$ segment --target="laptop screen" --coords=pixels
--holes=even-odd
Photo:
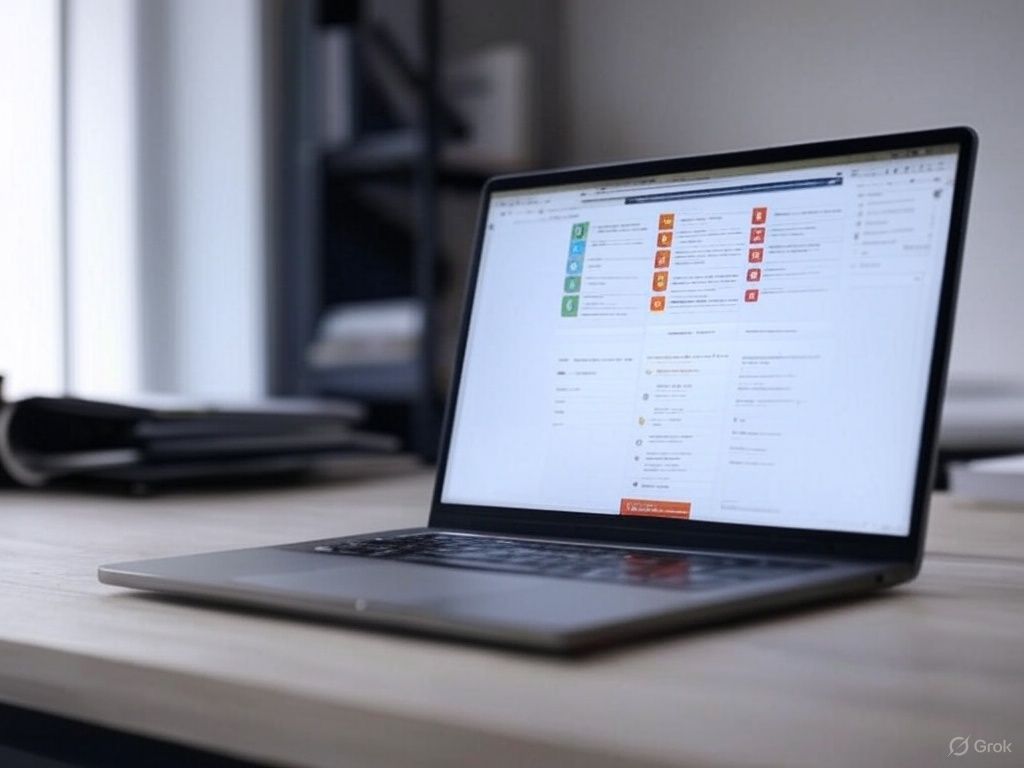
[[[619,515],[895,535],[908,534],[956,173],[958,147],[950,145],[595,183],[495,192],[490,196],[441,501],[454,504]]]

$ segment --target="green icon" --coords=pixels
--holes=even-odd
[[[578,313],[579,303],[579,297],[574,295],[563,296],[561,307],[561,315],[564,317],[576,317]]]
[[[564,283],[564,289],[565,293],[580,293],[581,278],[578,276],[566,276]]]
[[[572,232],[572,240],[584,240],[587,236],[589,226],[589,222],[580,222],[573,225]]]

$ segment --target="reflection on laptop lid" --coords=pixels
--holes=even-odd
[[[440,499],[449,505],[659,518],[905,537],[910,526],[947,253],[959,146],[940,144],[736,167],[507,189],[497,186],[489,196]]]

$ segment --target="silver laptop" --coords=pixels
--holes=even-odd
[[[426,527],[278,546],[107,565],[98,570],[103,583],[401,630],[565,652],[877,589],[910,580],[919,570],[977,137],[965,127],[750,151],[493,178],[485,190],[434,494]]]

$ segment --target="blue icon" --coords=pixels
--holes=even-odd
[[[584,254],[586,245],[585,241],[572,241],[570,248],[570,254],[575,255],[580,255]]]
[[[583,257],[579,256],[580,257],[570,257],[567,263],[566,271],[568,275],[578,275],[581,273],[583,266]]]

